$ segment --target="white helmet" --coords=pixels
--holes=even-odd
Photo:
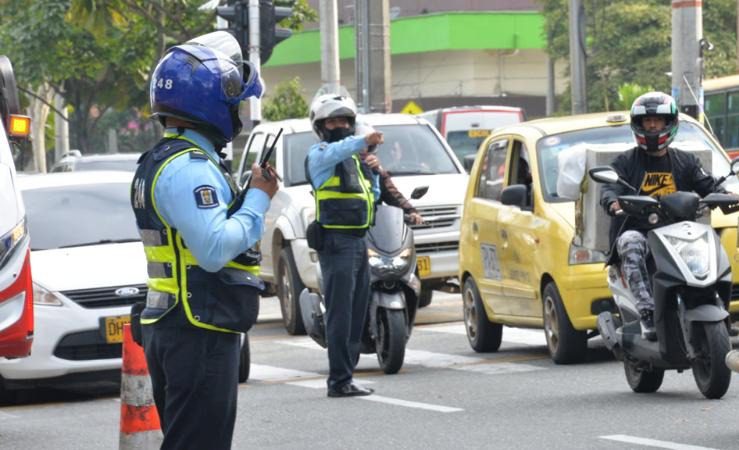
[[[350,134],[354,134],[354,130],[357,111],[354,101],[348,96],[333,94],[325,94],[316,97],[311,104],[309,116],[313,130],[320,139],[327,140],[328,137],[323,126],[324,119],[335,117],[346,117],[350,125]]]

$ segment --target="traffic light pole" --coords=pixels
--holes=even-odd
[[[249,0],[248,7],[249,15],[249,44],[248,46],[249,60],[260,74],[261,71],[260,44],[260,0]],[[252,126],[255,126],[262,121],[261,106],[261,98],[250,97],[250,115],[252,122]]]

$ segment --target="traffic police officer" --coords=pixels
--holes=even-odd
[[[365,147],[383,143],[382,133],[374,131],[362,136],[355,136],[356,107],[352,99],[341,95],[327,94],[318,96],[311,104],[310,118],[313,130],[321,141],[310,148],[306,161],[306,172],[313,188],[316,201],[316,221],[320,226],[322,237],[317,247],[323,282],[322,288],[326,307],[326,331],[329,362],[328,397],[342,397],[368,395],[374,391],[355,384],[352,377],[354,367],[359,357],[360,342],[370,294],[368,257],[364,236],[374,217],[374,203],[380,196],[377,176],[357,156]]]
[[[262,87],[259,76],[250,64],[242,61],[241,50],[235,38],[225,32],[214,32],[171,48],[159,62],[152,76],[150,92],[152,110],[165,127],[164,138],[153,148],[142,155],[132,186],[131,200],[147,257],[149,280],[146,307],[141,314],[143,342],[164,437],[162,448],[230,449],[236,413],[240,333],[248,330],[256,320],[262,283],[258,276],[259,256],[247,251],[262,237],[263,216],[277,188],[275,175],[266,175],[255,164],[250,189],[243,197],[220,162],[219,150],[239,132],[238,104],[247,97],[261,95]]]

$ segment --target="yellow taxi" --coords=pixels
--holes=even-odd
[[[558,163],[557,154],[577,144],[615,144],[634,145],[628,112],[592,114],[535,120],[499,129],[483,141],[472,164],[461,223],[459,279],[462,287],[465,325],[470,346],[477,352],[497,351],[502,339],[503,325],[544,329],[549,352],[555,364],[582,362],[586,354],[588,338],[596,335],[596,317],[600,312],[614,308],[604,269],[605,254],[575,245],[575,202],[557,196]],[[712,173],[716,176],[729,174],[729,160],[717,141],[697,122],[688,116],[681,115],[678,133],[673,144],[688,143],[712,150]],[[731,313],[739,313],[739,254],[737,250],[737,214],[726,216],[714,210],[711,220],[732,263],[733,280]],[[739,181],[734,176],[723,185],[729,190],[739,192]]]

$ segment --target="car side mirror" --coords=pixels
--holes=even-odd
[[[467,173],[470,173],[472,168],[473,167],[476,156],[475,154],[468,154],[470,155],[465,155],[463,159],[463,166]]]
[[[411,194],[411,199],[419,199],[423,197],[427,192],[429,188],[429,186],[421,186],[416,188],[415,188]]]
[[[517,206],[523,209],[527,208],[528,204],[528,190],[526,186],[522,184],[516,184],[504,188],[501,193],[501,203],[505,205]]]

